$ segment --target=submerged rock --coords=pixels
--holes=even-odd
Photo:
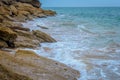
[[[39,27],[43,29],[49,29],[47,27],[39,25],[36,26]]]

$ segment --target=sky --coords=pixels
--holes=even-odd
[[[42,7],[116,7],[120,6],[120,0],[40,0],[42,4]]]

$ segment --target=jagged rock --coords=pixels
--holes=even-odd
[[[16,30],[16,32],[18,36],[15,42],[14,42],[16,47],[20,47],[33,48],[40,46],[40,43],[32,33],[28,31],[27,32],[25,31],[20,30]]]
[[[56,42],[56,40],[54,39],[49,35],[41,31],[37,30],[35,31],[33,31],[33,33],[37,38],[40,42]]]
[[[40,4],[39,0],[17,0],[17,1],[25,3],[28,3],[34,6],[35,7],[39,8],[41,6],[41,2]]]
[[[1,26],[5,26],[8,27],[13,30],[17,30],[30,31],[30,29],[28,28],[24,28],[22,24],[18,23],[15,23],[11,21],[5,21],[7,20],[3,21],[4,22],[0,24]]]
[[[26,31],[30,31],[30,29],[29,28],[25,28],[21,26],[9,26],[10,29],[15,30],[21,30]]]
[[[12,30],[10,28],[4,27],[0,27],[0,39],[4,40],[8,45],[10,47],[15,47],[14,44],[15,39],[17,38],[17,34]]]
[[[43,13],[48,16],[53,16],[57,13],[54,11],[48,10],[44,10],[44,12]]]

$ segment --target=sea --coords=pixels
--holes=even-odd
[[[61,7],[63,8],[55,7],[49,7],[43,9],[50,9],[55,11],[58,13],[54,16],[53,16],[45,18],[38,18],[33,20],[35,21],[29,21],[23,25],[28,25],[29,23],[29,28],[31,28],[31,30],[40,30],[47,33],[57,40],[57,42],[53,43],[41,43],[41,47],[35,50],[34,51],[38,54],[45,57],[52,59],[65,64],[79,71],[80,73],[80,78],[77,79],[80,80],[120,80],[120,7],[70,7]],[[47,27],[49,29],[43,29],[37,26],[38,25],[39,25]]]

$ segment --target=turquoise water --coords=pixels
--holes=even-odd
[[[37,50],[35,50],[38,54],[55,60],[63,63],[75,69],[80,71],[81,75],[81,77],[77,80],[120,80],[120,8],[44,8],[47,9],[51,9],[56,11],[57,15],[53,17],[44,18],[40,19],[39,18],[24,24],[25,26],[28,25],[32,29],[38,29],[46,32],[56,39],[58,43],[41,43],[42,47]],[[41,29],[35,25],[40,25],[48,27],[50,29]]]

